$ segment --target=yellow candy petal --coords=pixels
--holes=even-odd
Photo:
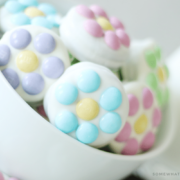
[[[35,7],[30,7],[26,8],[24,12],[27,16],[31,18],[39,16],[45,16],[45,14],[41,11]]]
[[[17,57],[16,62],[17,66],[21,71],[26,72],[31,72],[33,71],[38,67],[39,63],[38,59],[35,53],[31,51],[26,50],[21,52],[20,52]]]
[[[145,132],[146,129],[148,124],[148,120],[145,114],[141,115],[137,121],[136,121],[134,125],[134,129],[137,134],[141,134],[141,133]]]
[[[97,18],[97,20],[98,24],[103,28],[101,29],[108,30],[113,30],[113,28],[109,21],[107,19],[103,17],[101,17]]]
[[[164,82],[165,80],[165,73],[163,69],[164,68],[160,68],[159,66],[158,70],[157,74],[158,72],[158,77],[160,81],[160,82]]]
[[[80,100],[76,106],[76,112],[79,118],[83,119],[84,120],[91,120],[95,118],[98,115],[99,111],[99,107],[98,103],[94,100],[90,98],[84,98],[86,99],[82,99],[81,102]]]

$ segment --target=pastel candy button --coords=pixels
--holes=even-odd
[[[161,111],[160,109],[156,108],[155,108],[153,112],[153,126],[156,127],[160,124],[162,116]]]
[[[17,74],[14,70],[10,68],[7,68],[3,70],[2,69],[2,73],[12,87],[15,89],[18,87],[20,82],[19,83],[19,78]]]
[[[78,96],[78,91],[76,87],[72,84],[68,83],[62,83],[64,84],[60,84],[59,87],[58,85],[55,91],[55,94],[56,100],[60,103],[64,105],[69,105],[76,101],[76,100]]]
[[[57,57],[53,56],[50,57],[47,57],[49,58],[45,59],[42,65],[42,70],[45,75],[50,78],[55,79],[59,77],[63,74],[65,68],[64,65],[63,61]]]
[[[23,11],[25,7],[24,5],[17,1],[8,1],[5,3],[5,7],[9,12],[15,14],[13,13],[17,13]]]
[[[7,45],[3,44],[0,44],[0,66],[4,66],[7,65],[10,59],[11,53],[10,49]]]
[[[31,72],[33,71],[38,67],[39,63],[38,59],[35,53],[31,51],[25,50],[21,52],[20,52],[17,57],[16,62],[17,66],[21,71],[26,72]]]
[[[75,130],[76,130],[76,129],[78,126],[78,121],[75,115],[71,112],[67,111],[64,111],[60,113],[56,116],[55,120],[55,124],[56,128],[65,133],[69,133]]]
[[[22,49],[28,46],[31,41],[31,35],[27,30],[20,28],[14,31],[13,32],[10,36],[10,42],[11,46],[12,46],[17,49]]]
[[[44,88],[45,82],[44,84],[44,80],[40,74],[36,73],[30,73],[26,75],[22,80],[22,87],[27,94],[32,95],[36,95],[42,92]]]
[[[154,69],[156,66],[156,57],[153,51],[149,51],[145,53],[146,61],[150,68]]]
[[[23,25],[27,25],[31,23],[31,21],[29,17],[23,13],[19,13],[14,15],[13,15],[11,19],[12,23],[19,26]]]
[[[48,54],[52,52],[55,48],[56,47],[56,43],[54,37],[51,35],[47,33],[43,33],[39,34],[35,39],[34,42],[34,46],[36,50],[40,53],[44,54]]]
[[[96,5],[92,5],[91,7],[90,5],[90,9],[94,12],[94,14],[98,16],[105,17],[107,20],[108,18],[108,17],[106,13],[100,6]]]
[[[116,32],[110,31],[106,31],[105,34],[105,41],[108,46],[112,49],[114,50],[118,50],[119,49],[121,45],[120,41],[118,37],[115,33]]]
[[[51,4],[47,3],[42,3],[38,6],[38,10],[39,9],[47,15],[54,14],[58,13],[56,11],[56,10]]]
[[[114,112],[109,112],[103,116],[100,121],[100,129],[104,132],[109,134],[113,134],[115,133],[121,128],[122,122],[121,118],[118,113]]]
[[[160,81],[160,82],[164,82],[166,78],[165,75],[164,69],[161,67],[160,66],[157,70],[158,77]]]
[[[130,45],[130,38],[129,37],[123,29],[118,29],[117,31],[116,29],[116,34],[120,40],[120,41],[124,46],[129,47]]]
[[[120,22],[118,18],[114,17],[110,17],[110,22],[115,29],[124,29],[124,25]]]
[[[149,73],[146,78],[146,81],[149,86],[154,90],[156,90],[158,86],[158,82],[155,74],[153,73]]]
[[[120,91],[115,87],[111,87],[107,89],[102,93],[102,94],[100,98],[100,104],[102,108],[108,111],[112,111],[116,109],[121,105],[122,101],[122,95]]]
[[[87,122],[86,123],[82,123],[81,126],[80,124],[76,132],[76,136],[79,141],[85,144],[88,144],[93,142],[97,139],[98,135],[99,134],[98,129],[94,124]]]
[[[103,17],[98,17],[96,20],[98,23],[102,28],[103,29],[107,31],[108,30],[113,30],[113,28],[109,21],[105,18]]]
[[[20,3],[26,6],[37,6],[38,5],[38,1],[36,0],[19,0]]]
[[[36,17],[32,19],[31,24],[33,25],[40,26],[44,27],[48,29],[52,29],[53,27],[53,23],[48,20],[44,17]]]
[[[123,128],[120,132],[115,139],[115,141],[120,142],[124,142],[128,140],[131,134],[131,127],[129,123],[127,121],[125,125]]]
[[[77,103],[76,108],[76,112],[79,118],[83,119],[84,120],[91,120],[93,119],[98,115],[99,111],[99,107],[98,103],[94,100],[90,98],[85,98],[83,99]]]
[[[0,180],[5,180],[3,175],[0,171]]]
[[[103,31],[101,27],[95,20],[89,19],[90,20],[86,20],[84,23],[84,27],[86,31],[90,34],[95,37],[102,37],[103,35]]]
[[[128,94],[129,106],[129,116],[132,116],[136,114],[139,108],[139,102],[137,98],[137,97],[132,94]]]
[[[153,102],[153,95],[150,89],[146,88],[144,88],[142,93],[143,99],[143,107],[146,109],[148,109],[152,106]]]
[[[134,155],[138,153],[138,147],[139,149],[138,144],[138,143],[136,139],[134,138],[132,138],[128,140],[126,144],[121,153],[121,154],[126,155]]]
[[[80,5],[76,7],[76,11],[81,15],[87,18],[93,19],[94,17],[94,12],[93,14],[92,10],[90,10],[87,6],[83,5]]]
[[[145,132],[147,128],[148,122],[148,120],[145,114],[142,114],[138,119],[138,121],[137,119],[134,125],[134,129],[137,134],[141,134]]]
[[[52,23],[54,27],[59,27],[60,25],[57,20],[57,16],[55,15],[49,15],[46,17],[48,18],[46,19]]]
[[[141,145],[140,146],[140,147],[142,151],[146,151],[150,149],[154,144],[155,140],[155,135],[151,132],[149,132],[144,138],[142,141]]]
[[[42,105],[37,107],[37,111],[41,116],[46,117],[47,117],[46,112],[45,114],[44,106]]]
[[[158,60],[162,59],[161,58],[161,49],[159,47],[155,47],[155,48],[154,52],[157,59]]]
[[[78,88],[82,91],[86,93],[90,93],[95,91],[99,88],[100,84],[101,81],[99,76],[95,71],[91,70],[85,70],[87,71],[83,71],[80,75],[78,79]]]
[[[45,14],[41,11],[35,7],[30,7],[26,8],[24,12],[28,17],[33,18],[39,16],[45,16]]]

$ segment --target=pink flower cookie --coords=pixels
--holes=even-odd
[[[65,18],[64,18],[60,27],[60,31],[61,37],[63,41],[69,50],[71,54],[81,61],[88,61],[103,65],[112,69],[116,69],[120,67],[127,59],[129,54],[129,49],[130,41],[129,37],[126,32],[122,23],[115,17],[109,17],[103,9],[97,5],[93,5],[89,7],[83,5],[79,5],[72,8],[67,14]]]
[[[114,140],[110,143],[110,147],[113,152],[125,155],[134,155],[140,153],[144,151],[148,151],[154,144],[156,138],[155,135],[159,126],[161,122],[161,111],[156,99],[151,89],[150,89],[143,83],[136,82],[132,82],[124,86],[129,100],[129,114],[125,125],[121,132],[120,132]]]

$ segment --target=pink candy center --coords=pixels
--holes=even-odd
[[[119,49],[121,44],[119,39],[116,34],[112,31],[106,31],[105,34],[105,41],[108,46],[115,50]]]
[[[108,19],[108,17],[106,13],[102,8],[97,5],[93,5],[89,8],[95,13],[93,14],[104,17]]]
[[[153,117],[153,126],[156,127],[160,124],[162,116],[161,111],[161,110],[156,108],[155,110],[154,108]]]
[[[44,117],[47,117],[46,113],[45,113],[43,105],[42,105],[38,107],[37,108],[38,113]]]
[[[94,14],[87,6],[83,5],[80,5],[76,7],[77,12],[83,16],[87,18],[93,19],[94,18]]]
[[[115,140],[118,142],[123,142],[128,140],[130,136],[131,132],[131,127],[129,123],[127,121],[125,125],[123,128],[116,138]]]
[[[94,20],[86,20],[84,23],[84,27],[88,33],[90,33],[92,36],[97,37],[102,37],[103,35],[103,31],[100,25]]]
[[[149,132],[144,138],[142,141],[141,145],[141,149],[144,151],[146,151],[150,149],[154,144],[155,140],[155,135],[151,132]]]
[[[139,108],[139,103],[137,98],[135,98],[137,97],[132,94],[128,94],[129,104],[129,116],[132,116],[136,114]]]
[[[123,29],[117,29],[116,31],[116,35],[119,37],[120,41],[124,46],[129,47],[130,45],[130,39],[128,35],[127,35]]]
[[[153,103],[153,95],[151,91],[147,88],[144,88],[143,91],[143,105],[145,109],[149,109],[152,105]]]
[[[115,17],[110,17],[110,22],[115,29],[124,29],[124,25]]]
[[[134,138],[130,139],[129,139],[126,144],[124,148],[121,153],[121,154],[126,155],[133,155],[137,154],[138,150],[138,143],[136,139]]]

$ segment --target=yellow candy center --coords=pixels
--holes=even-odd
[[[99,24],[102,28],[104,30],[113,30],[113,28],[111,24],[107,19],[103,17],[101,17],[97,18],[98,25]]]
[[[160,81],[163,82],[165,81],[165,74],[163,68],[158,68],[158,76]]]
[[[21,71],[26,72],[31,72],[33,71],[38,67],[39,63],[38,59],[35,53],[31,51],[26,50],[21,52],[20,52],[17,57],[16,62],[17,66]]]
[[[148,124],[148,120],[145,114],[141,115],[137,121],[136,121],[134,125],[134,129],[137,134],[141,134],[141,133],[145,132],[146,129]]]
[[[76,106],[76,112],[79,118],[84,119],[82,120],[86,120],[88,121],[93,119],[98,115],[99,111],[99,107],[98,103],[94,100],[90,98],[85,98],[81,100],[81,102],[80,100]]]
[[[45,16],[45,14],[41,11],[35,7],[30,7],[26,8],[24,12],[28,17],[33,18],[39,16]]]

